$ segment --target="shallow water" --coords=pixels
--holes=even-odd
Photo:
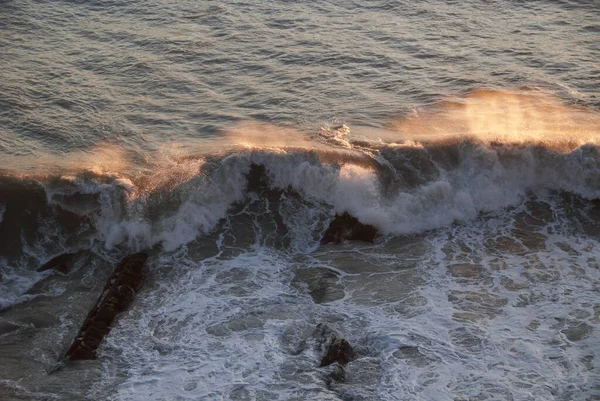
[[[600,397],[600,203],[599,99],[600,7],[596,1],[462,2],[253,2],[18,2],[0,0],[0,400],[592,400]],[[51,374],[120,258],[139,249],[149,251],[149,277],[130,310],[122,315],[99,349],[98,360],[70,362]],[[359,353],[345,368],[345,381],[331,380],[332,367],[318,367],[322,355],[314,328],[323,323],[343,334]],[[348,212],[379,230],[375,243],[318,244],[334,214]],[[79,251],[68,274],[36,271],[39,266],[57,254]],[[258,176],[252,165],[264,165],[265,176]]]

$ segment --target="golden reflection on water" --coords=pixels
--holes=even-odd
[[[12,166],[7,172],[14,175],[34,175],[73,174],[84,171],[100,174],[125,174],[128,178],[141,177],[145,187],[170,186],[181,179],[185,180],[198,173],[205,157],[223,156],[238,151],[262,151],[280,153],[299,151],[312,151],[324,163],[352,163],[368,166],[368,149],[352,140],[363,139],[372,144],[402,142],[406,144],[443,141],[448,142],[469,139],[492,143],[543,145],[554,150],[567,152],[587,143],[599,144],[600,138],[600,114],[591,110],[565,104],[551,94],[538,90],[505,91],[480,89],[471,92],[465,96],[434,105],[415,109],[412,114],[392,122],[389,130],[357,128],[351,132],[344,124],[340,130],[334,127],[307,133],[298,129],[253,121],[242,122],[222,131],[221,135],[210,139],[202,138],[159,146],[157,151],[145,153],[122,142],[118,144],[99,143],[87,150],[60,155],[38,152],[33,156],[11,156],[4,166]]]
[[[386,134],[382,139],[405,139],[426,141],[470,137],[489,142],[514,143],[539,143],[560,150],[571,150],[585,143],[597,143],[600,125],[600,115],[589,110],[567,105],[551,95],[541,91],[521,91],[475,90],[463,98],[445,102],[434,107],[416,110],[413,114],[392,123],[393,131]]]

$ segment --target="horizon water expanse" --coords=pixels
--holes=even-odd
[[[598,0],[394,1],[270,1],[0,0],[0,401],[43,400],[181,401],[186,400],[320,400],[324,401],[429,400],[441,401],[518,400],[592,401],[600,399],[600,8]],[[64,361],[64,356],[119,261],[135,252],[148,253],[146,280],[128,309],[119,315],[92,360]],[[326,232],[345,212],[377,231],[374,241],[321,242]],[[353,349],[352,360],[321,367],[323,354],[331,335],[346,339]],[[68,253],[64,268],[41,270],[40,265]]]

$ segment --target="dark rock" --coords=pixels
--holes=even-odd
[[[56,256],[38,268],[38,272],[46,271],[51,269],[65,274],[69,271],[72,265],[75,253],[67,253]]]
[[[343,240],[358,240],[372,243],[377,233],[377,229],[371,225],[360,223],[357,218],[353,217],[349,213],[345,212],[341,215],[337,214],[330,224],[323,237],[321,240],[321,244],[326,244],[332,242],[339,243]]]
[[[148,257],[146,253],[137,253],[124,258],[115,270],[107,282],[98,300],[87,316],[78,334],[65,355],[66,360],[87,360],[96,358],[96,350],[110,330],[116,316],[127,309],[142,285],[145,275],[144,265]]]
[[[317,342],[316,341],[317,351],[325,353],[320,364],[321,367],[330,365],[337,362],[341,365],[344,365],[356,358],[356,353],[347,340],[343,339],[341,334],[327,325],[328,324],[318,324],[313,335]]]
[[[341,365],[345,365],[356,358],[356,354],[354,350],[347,340],[339,338],[336,338],[331,342],[325,355],[322,359],[320,366],[327,366],[335,362],[339,363]]]

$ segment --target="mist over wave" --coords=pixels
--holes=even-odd
[[[381,233],[395,235],[416,233],[476,218],[479,214],[517,205],[530,195],[542,196],[548,191],[566,191],[587,199],[600,199],[600,149],[596,139],[598,117],[562,105],[545,95],[476,91],[459,105],[437,106],[411,116],[396,124],[394,141],[390,141],[391,131],[365,131],[355,134],[345,125],[323,127],[317,133],[305,134],[292,129],[257,123],[239,125],[224,133],[219,141],[208,146],[197,157],[176,147],[163,148],[157,153],[145,155],[104,147],[91,158],[74,157],[68,164],[69,173],[43,175],[33,174],[23,180],[34,180],[42,186],[48,204],[89,220],[107,249],[123,243],[137,250],[160,244],[165,250],[172,250],[210,232],[226,217],[232,206],[248,197],[247,180],[251,165],[264,165],[270,188],[296,192],[324,216],[348,211],[362,222],[376,226]],[[6,202],[0,199],[4,211]]]

